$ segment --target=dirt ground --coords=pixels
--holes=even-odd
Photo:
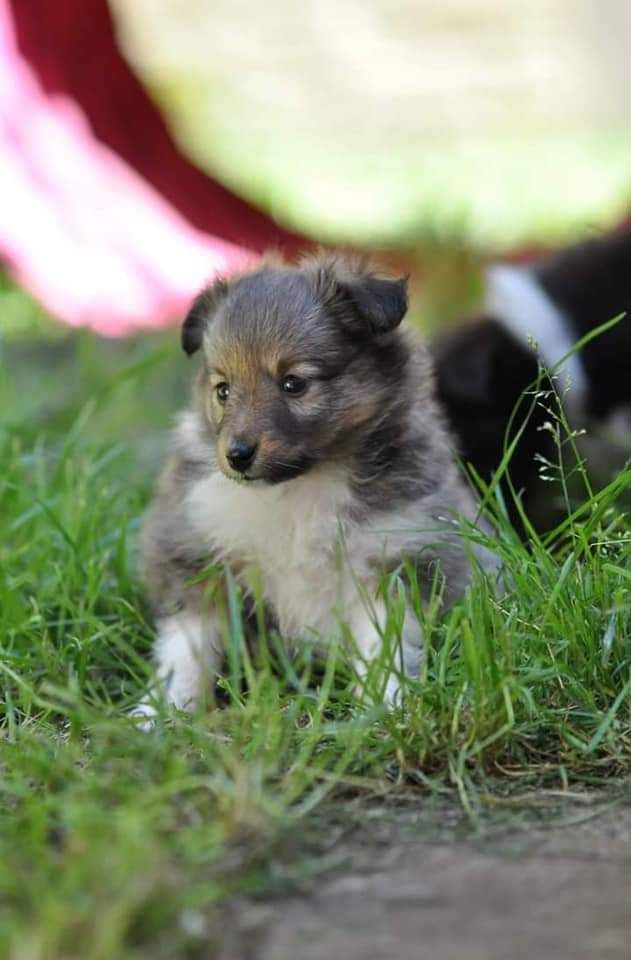
[[[447,960],[524,960],[534,958],[561,960],[630,960],[631,948],[631,798],[608,801],[599,796],[565,806],[550,817],[548,810],[534,819],[511,810],[489,828],[463,837],[454,809],[431,814],[427,823],[407,810],[393,819],[371,816],[345,839],[343,833],[333,840],[328,856],[337,850],[338,864],[310,882],[300,895],[234,903],[224,921],[224,941],[219,953],[220,960]]]

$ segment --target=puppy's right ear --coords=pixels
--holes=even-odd
[[[342,256],[322,255],[306,258],[302,263],[310,275],[315,295],[349,332],[358,335],[378,337],[391,333],[401,322],[408,306],[407,278],[394,279],[380,276],[368,269],[362,261]]]
[[[201,346],[205,329],[211,320],[218,305],[227,293],[228,285],[224,279],[218,279],[210,286],[201,291],[193,302],[181,328],[181,346],[188,356],[196,352]]]

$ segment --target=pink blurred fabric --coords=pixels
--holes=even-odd
[[[213,276],[241,268],[258,256],[256,252],[192,226],[188,219],[115,151],[96,137],[82,108],[73,97],[45,89],[18,47],[10,0],[0,0],[0,256],[16,279],[35,295],[51,314],[73,326],[85,325],[105,335],[123,335],[142,328],[161,326],[183,311],[194,293]],[[40,0],[41,6],[53,7],[58,0]]]

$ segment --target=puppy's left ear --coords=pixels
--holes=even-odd
[[[226,295],[228,288],[226,281],[222,279],[218,279],[210,286],[201,291],[193,302],[181,328],[181,346],[188,356],[194,353],[200,348],[203,338],[204,331],[211,320],[219,303]]]
[[[396,279],[380,278],[371,274],[367,274],[347,285],[347,291],[360,317],[369,327],[373,335],[377,336],[389,333],[400,324],[407,310],[408,304],[407,277]]]
[[[407,277],[398,279],[384,278],[346,261],[331,260],[314,264],[315,294],[348,330],[354,333],[375,336],[380,336],[390,333],[399,325],[407,310],[408,304]]]

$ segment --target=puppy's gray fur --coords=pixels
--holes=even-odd
[[[181,416],[172,437],[170,455],[144,523],[141,540],[142,571],[157,620],[156,662],[170,700],[180,708],[191,708],[223,663],[222,630],[217,605],[207,600],[203,584],[190,582],[213,561],[225,564],[247,589],[256,567],[268,613],[281,632],[294,642],[315,637],[322,643],[350,628],[363,669],[379,651],[387,608],[377,592],[382,573],[412,562],[426,597],[438,567],[444,580],[444,601],[449,604],[463,592],[471,578],[470,560],[458,532],[457,515],[473,520],[476,506],[459,474],[441,412],[435,400],[432,376],[425,348],[400,324],[407,307],[406,281],[383,278],[348,260],[316,256],[293,268],[273,261],[228,283],[221,281],[198,296],[184,324],[181,341],[188,354],[201,349],[203,361],[195,386],[192,409]],[[400,664],[409,675],[417,674],[422,650],[422,631],[416,616],[408,610],[402,631]],[[235,444],[255,452],[246,469],[233,467]],[[386,697],[393,700],[398,688],[395,673],[387,678]]]

